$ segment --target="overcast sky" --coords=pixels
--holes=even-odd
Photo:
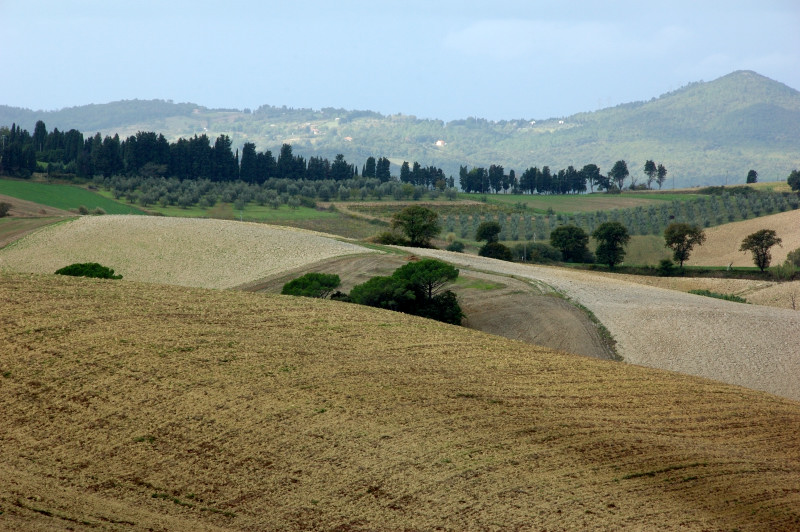
[[[168,99],[212,107],[255,108],[263,104],[292,107],[365,109],[449,120],[472,116],[491,119],[551,118],[659,96],[693,81],[709,81],[738,69],[752,70],[800,90],[800,0],[720,1],[692,0],[651,1],[419,0],[390,1],[330,0],[253,1],[155,0],[0,0],[0,104],[45,110],[125,99]]]

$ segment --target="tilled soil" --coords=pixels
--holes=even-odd
[[[629,363],[664,369],[713,379],[765,391],[793,399],[800,399],[800,313],[792,310],[736,303],[649,286],[587,272],[511,263],[444,251],[405,248],[420,255],[439,258],[460,266],[491,271],[544,282],[591,310],[608,329],[616,340],[618,353]]]

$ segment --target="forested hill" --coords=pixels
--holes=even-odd
[[[645,102],[637,102],[566,117],[496,121],[473,118],[452,121],[424,120],[408,115],[383,115],[373,112],[326,108],[319,110],[266,106],[253,110],[209,109],[196,104],[133,100],[44,112],[0,106],[0,125],[17,124],[32,131],[37,120],[44,121],[48,129],[77,129],[86,134],[119,135],[123,138],[142,130],[163,133],[170,141],[205,133],[212,139],[226,133],[239,148],[247,141],[255,143],[259,151],[279,152],[282,143],[292,143],[295,153],[308,157],[316,155],[333,159],[339,152],[352,161],[364,161],[368,156],[387,157],[396,165],[408,160],[443,168],[448,175],[458,176],[459,165],[482,166],[497,164],[520,173],[530,166],[561,168],[595,163],[605,174],[618,159],[626,160],[632,173],[639,172],[648,158],[663,164],[670,170],[667,185],[686,186],[704,184],[743,183],[749,169],[756,169],[760,180],[784,180],[793,168],[800,168],[800,92],[751,71],[738,71],[710,82],[697,82]]]

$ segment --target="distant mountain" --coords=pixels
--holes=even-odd
[[[443,167],[448,174],[457,175],[460,165],[479,166],[499,164],[518,173],[531,166],[549,166],[553,170],[595,162],[606,172],[618,159],[625,159],[633,177],[643,179],[643,164],[648,158],[667,166],[669,187],[674,177],[676,186],[743,183],[749,169],[758,170],[761,180],[784,180],[791,170],[800,167],[800,91],[750,71],[738,71],[710,82],[696,82],[646,102],[637,102],[563,118],[499,121],[472,118],[445,122],[438,120],[422,120],[406,115],[385,116],[375,112],[327,108],[319,110],[264,106],[253,111],[210,109],[191,103],[131,100],[45,112],[0,106],[0,125],[16,123],[32,131],[36,120],[43,120],[49,129],[79,129],[87,135],[96,133],[127,136],[143,130],[163,133],[169,140],[206,133],[212,140],[222,133],[230,136],[235,147],[253,141],[260,152],[268,149],[276,153],[284,141],[292,144],[297,154],[333,157],[338,153],[360,166],[368,156],[388,156],[397,166],[405,160]]]

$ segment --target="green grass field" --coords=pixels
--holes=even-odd
[[[142,210],[137,207],[121,203],[86,189],[69,185],[52,184],[4,179],[0,179],[0,194],[2,194],[64,210],[76,209],[80,206],[84,206],[91,210],[99,207],[109,214],[145,214]]]

